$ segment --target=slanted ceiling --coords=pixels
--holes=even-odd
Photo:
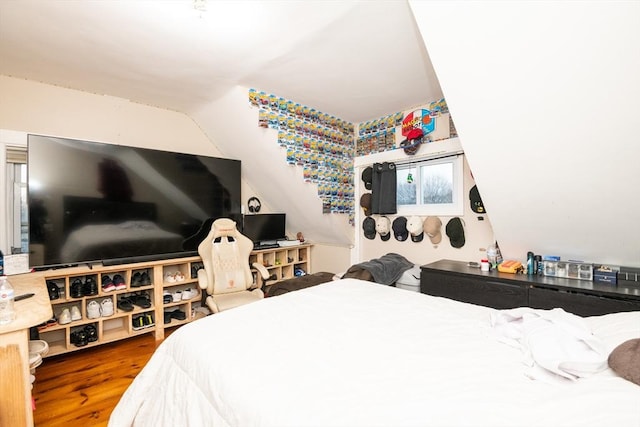
[[[619,2],[511,2],[265,1],[150,1],[104,2],[25,0],[0,2],[0,74],[121,98],[184,113],[195,121],[224,155],[243,159],[243,175],[273,211],[288,211],[292,229],[311,229],[312,240],[349,244],[355,230],[344,226],[344,215],[322,216],[314,189],[293,183],[291,170],[271,160],[276,154],[255,143],[252,132],[237,131],[237,126],[252,126],[250,114],[232,123],[221,112],[232,103],[234,112],[247,88],[254,87],[304,104],[356,123],[446,97],[497,238],[508,257],[522,258],[527,251],[588,260],[640,265],[640,230],[636,219],[640,201],[634,192],[640,182],[633,124],[640,109],[638,30],[639,3]]]

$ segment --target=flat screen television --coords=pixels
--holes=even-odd
[[[241,222],[241,162],[236,160],[37,135],[28,135],[28,184],[30,265],[35,268],[98,262],[109,264],[146,261],[196,255],[198,245],[208,232],[213,219],[225,217]]]
[[[262,243],[273,243],[279,240],[284,240],[286,237],[286,214],[282,213],[272,213],[270,214],[252,214],[243,216],[243,234],[254,242],[255,245]]]

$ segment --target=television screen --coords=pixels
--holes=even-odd
[[[208,232],[212,221],[222,216],[241,221],[241,162],[235,160],[44,136],[28,135],[28,201],[29,205],[30,265],[36,267],[64,265],[100,261],[106,264],[131,262],[196,255],[198,245]]]
[[[242,233],[256,244],[267,242],[273,242],[285,239],[286,235],[286,214],[282,213],[274,213],[272,214],[258,214],[244,215],[243,220],[243,229]]]

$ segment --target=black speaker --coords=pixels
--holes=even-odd
[[[259,212],[261,208],[261,204],[260,200],[256,197],[252,197],[250,198],[249,198],[247,203],[249,212],[252,213],[257,213]]]

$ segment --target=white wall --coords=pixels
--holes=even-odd
[[[410,1],[411,6],[457,127],[469,163],[491,220],[496,237],[506,258],[525,259],[527,251],[593,262],[640,266],[640,199],[637,195],[640,177],[637,117],[640,110],[640,24],[640,2],[487,2]]]
[[[241,141],[253,141],[264,139],[265,144],[278,145],[265,135],[265,130],[257,127],[257,110],[248,109],[247,92],[237,93],[238,107],[231,103],[226,110],[231,119],[223,115],[206,118],[202,128],[186,114],[135,103],[120,98],[98,95],[0,75],[0,129],[15,131],[19,134],[30,133],[197,154],[242,159],[243,175],[242,192],[244,199],[256,194],[265,202],[272,199],[254,190],[245,177],[247,173],[265,188],[277,193],[283,193],[299,202],[305,195],[296,194],[295,190],[265,177],[283,175],[285,183],[295,180],[302,185],[301,172],[285,165],[284,157],[270,160],[264,156],[264,152],[251,145],[243,145]],[[318,253],[311,256],[314,270],[339,271],[350,264],[350,244],[341,244],[324,251],[318,246]],[[301,208],[288,203],[272,206],[265,203],[262,212],[295,210],[304,213],[314,211],[310,203],[300,203]],[[221,151],[215,142],[215,137],[227,137],[232,143],[240,146],[239,150],[231,152]],[[300,229],[309,238],[304,222],[289,230],[293,234]],[[6,209],[4,196],[0,201],[0,219],[4,225],[3,217]],[[214,130],[220,127],[220,123],[229,123],[229,127],[219,134]],[[248,136],[237,130],[247,128]],[[342,232],[348,232],[350,227],[344,227]],[[320,219],[330,220],[330,215]],[[303,214],[302,220],[308,220]],[[264,168],[264,173],[258,168]]]

